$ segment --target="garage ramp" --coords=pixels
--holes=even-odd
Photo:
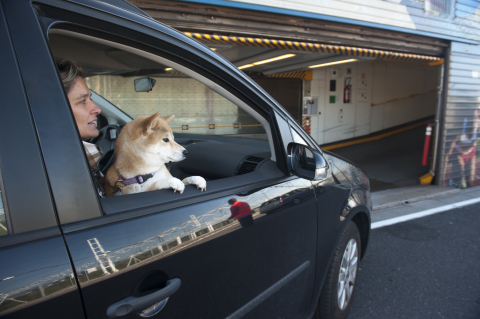
[[[361,139],[357,140],[358,144],[337,148],[335,144],[321,147],[326,149],[331,148],[332,152],[352,161],[362,168],[367,174],[370,180],[374,210],[415,202],[455,193],[460,190],[448,187],[431,185],[420,185],[419,178],[429,172],[429,166],[422,166],[422,161],[426,124],[418,126],[417,122],[416,127],[410,128],[400,133],[376,140],[365,142]]]
[[[419,185],[419,177],[429,172],[429,166],[422,166],[422,159],[426,125],[423,125],[418,127],[406,130],[400,133],[376,140],[365,142],[361,139],[357,141],[362,143],[334,149],[335,145],[328,145],[325,149],[332,148],[332,152],[352,161],[362,168],[367,174],[370,179],[372,191],[376,191],[401,187]]]

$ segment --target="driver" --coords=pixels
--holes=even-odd
[[[95,144],[85,142],[91,139],[98,136],[99,132],[97,128],[97,115],[101,113],[101,109],[91,100],[91,92],[83,78],[82,70],[74,62],[67,60],[62,60],[57,64],[63,84],[69,100],[70,104],[85,150],[94,179],[96,190],[100,197],[106,197],[105,189],[99,181],[103,177],[97,166],[102,154]]]

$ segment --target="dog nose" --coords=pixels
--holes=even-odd
[[[187,156],[188,155],[188,151],[186,150],[184,150],[183,153],[184,156]]]

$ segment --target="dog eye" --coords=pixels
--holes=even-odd
[[[168,138],[164,138],[163,141],[167,143],[169,142],[169,139]]]

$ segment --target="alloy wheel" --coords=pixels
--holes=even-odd
[[[338,289],[337,293],[339,309],[343,311],[347,306],[351,299],[355,284],[358,265],[358,252],[357,243],[354,239],[350,239],[345,249],[342,259],[338,280]]]

